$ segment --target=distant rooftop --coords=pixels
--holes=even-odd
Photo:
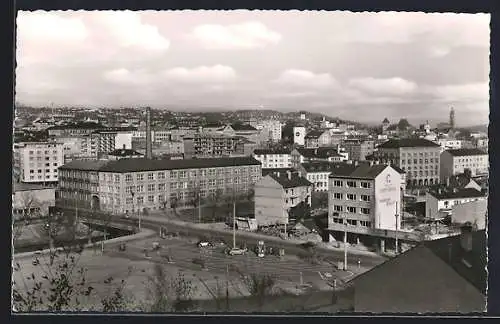
[[[80,161],[76,160],[68,163],[60,167],[61,170],[84,170],[106,172],[114,172],[118,173],[166,170],[206,168],[239,166],[250,165],[261,165],[261,163],[252,157],[228,157],[226,158],[194,159],[175,160],[165,159],[146,159],[134,158],[109,161]]]
[[[258,130],[254,127],[248,124],[232,124],[231,127],[236,131],[255,131]]]
[[[117,149],[109,153],[108,154],[108,155],[115,156],[142,156],[143,154],[131,149]]]
[[[485,193],[477,190],[473,188],[465,188],[461,189],[449,190],[444,190],[430,191],[429,194],[440,200],[443,199],[450,199],[471,198],[475,198],[484,197]]]
[[[281,154],[290,154],[292,150],[288,149],[280,148],[278,149],[256,149],[254,150],[254,154],[259,155],[264,155]]]
[[[463,148],[459,149],[454,149],[444,151],[447,152],[454,156],[465,156],[482,155],[486,155],[488,154],[484,151],[476,148]]]
[[[40,184],[20,183],[14,182],[13,185],[13,192],[28,191],[37,190],[54,189],[54,187],[46,186]]]
[[[384,170],[388,167],[392,168],[400,174],[405,173],[400,168],[396,169],[393,165],[379,164],[375,164],[371,165],[368,163],[361,163],[357,165],[346,163],[342,164],[339,164],[338,168],[333,169],[329,177],[332,178],[343,178],[366,179],[374,179]]]
[[[313,184],[303,177],[293,172],[292,171],[290,179],[287,173],[280,173],[279,176],[276,174],[269,174],[269,176],[279,183],[284,189],[299,187],[306,186],[310,186]]]
[[[390,148],[411,147],[439,147],[440,145],[431,141],[425,139],[413,138],[406,138],[402,139],[391,139],[383,143],[378,146],[380,148]]]
[[[317,148],[297,148],[297,151],[303,156],[307,158],[323,158],[336,157],[340,157],[343,155],[341,155],[337,152],[337,148],[327,147],[319,147]]]

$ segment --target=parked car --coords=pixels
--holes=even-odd
[[[232,256],[237,255],[245,255],[247,253],[247,249],[235,248],[233,248],[228,251],[228,255]]]
[[[211,242],[202,240],[197,243],[197,246],[200,248],[211,247],[213,246]]]

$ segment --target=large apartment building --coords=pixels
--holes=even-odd
[[[202,200],[217,195],[247,194],[261,177],[261,169],[260,162],[250,157],[174,160],[124,159],[109,161],[73,161],[59,168],[59,175],[60,179],[58,191],[59,196],[58,206],[73,208],[77,205],[81,208],[90,208],[97,209],[115,214],[124,213],[130,213],[134,211],[157,210],[161,208],[170,207],[173,201],[180,205],[187,204],[193,199],[198,192]]]
[[[261,162],[263,169],[278,168],[289,168],[292,166],[291,155],[291,150],[287,149],[255,149],[253,153],[254,158]]]
[[[190,158],[195,157],[199,158],[214,157],[225,157],[237,155],[249,155],[253,152],[248,146],[250,142],[244,138],[240,138],[235,136],[231,136],[220,134],[212,134],[206,133],[204,134],[196,134],[196,135],[183,138],[184,150],[184,154],[186,158]]]
[[[350,160],[357,161],[365,161],[367,156],[369,156],[373,154],[375,146],[375,142],[373,140],[351,139],[344,140],[342,145],[348,154]]]
[[[47,142],[25,142],[21,143],[15,144],[14,149],[14,168],[16,168],[20,177],[20,181],[26,183],[53,183],[58,181],[58,167],[64,164],[64,150],[62,144]]]
[[[282,138],[282,123],[278,120],[264,120],[258,123],[257,124],[257,129],[260,129],[264,132],[268,132],[269,139],[274,142],[279,142]]]
[[[396,230],[400,228],[401,217],[397,218],[396,214],[401,215],[402,187],[402,175],[395,169],[389,165],[377,164],[372,165],[368,164],[345,164],[329,176],[329,196],[328,227],[330,231],[339,232],[344,231],[347,224],[347,232],[351,233],[368,235],[377,230]]]
[[[443,151],[440,156],[440,160],[441,172],[440,176],[442,182],[445,182],[449,177],[463,173],[465,169],[469,169],[472,176],[488,175],[489,165],[488,155],[485,151],[475,148],[463,149],[455,149]]]
[[[378,148],[373,155],[374,159],[382,163],[393,164],[406,172],[407,187],[425,186],[439,183],[440,175],[440,145],[425,139],[413,139],[407,138],[405,139],[391,139],[378,146]]]

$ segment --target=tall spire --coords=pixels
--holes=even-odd
[[[451,129],[454,129],[455,127],[455,112],[453,107],[451,107],[450,112],[449,118],[449,122]]]

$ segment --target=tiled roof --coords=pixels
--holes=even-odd
[[[309,132],[308,132],[305,137],[307,139],[316,139],[320,137],[325,131],[326,130],[313,130]]]
[[[100,129],[105,128],[104,126],[98,123],[88,122],[84,122],[80,123],[77,123],[62,125],[53,126],[47,129],[50,130],[57,130],[76,129]]]
[[[338,170],[333,170],[329,177],[332,178],[338,178],[336,177],[345,178],[368,179],[374,179],[384,170],[388,167],[391,167],[399,173],[400,173],[394,166],[390,166],[385,164],[377,164],[371,165],[371,167],[369,163],[360,163],[356,166],[353,164],[347,164],[346,162],[345,166],[341,166]]]
[[[431,141],[425,139],[409,138],[406,138],[402,139],[391,139],[383,143],[378,146],[380,148],[390,148],[411,147],[439,147],[440,145]]]
[[[472,198],[483,197],[485,194],[475,189],[471,188],[463,188],[465,189],[451,190],[441,190],[441,192],[438,191],[434,192],[429,192],[431,195],[438,199],[451,199],[468,198]]]
[[[297,148],[297,151],[303,156],[307,158],[321,158],[325,159],[331,157],[341,157],[341,155],[337,153],[337,148],[327,147],[320,147],[318,148]]]
[[[259,155],[264,155],[281,154],[290,154],[292,150],[288,149],[256,149],[255,151],[254,149],[254,154]]]
[[[108,155],[117,156],[132,156],[144,155],[132,149],[118,149],[108,153]]]
[[[353,164],[343,162],[339,163],[340,162],[317,161],[314,161],[312,162],[302,163],[301,165],[306,171],[307,172],[331,172],[335,170],[337,170],[341,168],[346,167],[350,169],[354,168]]]
[[[231,127],[236,131],[256,131],[257,129],[252,126],[248,124],[232,124]]]
[[[249,165],[261,165],[261,163],[252,157],[229,157],[227,158],[193,159],[176,160],[158,159],[142,159],[138,158],[124,159],[113,161],[73,161],[60,167],[60,169],[94,170],[104,172],[115,172],[119,173],[128,172],[136,172],[162,170],[190,169],[200,168],[227,167]]]
[[[298,187],[305,186],[310,186],[312,185],[308,180],[301,176],[299,176],[295,173],[291,173],[291,178],[288,177],[288,174],[281,174],[281,172],[279,177],[275,174],[270,174],[269,176],[275,180],[285,189]]]
[[[482,155],[486,155],[487,153],[479,149],[475,148],[464,148],[460,149],[454,149],[444,151],[447,152],[454,156],[463,156]]]
[[[262,171],[262,176],[265,176],[269,174],[280,173],[286,174],[288,170],[289,171],[292,172],[296,171],[292,168],[263,168]]]

